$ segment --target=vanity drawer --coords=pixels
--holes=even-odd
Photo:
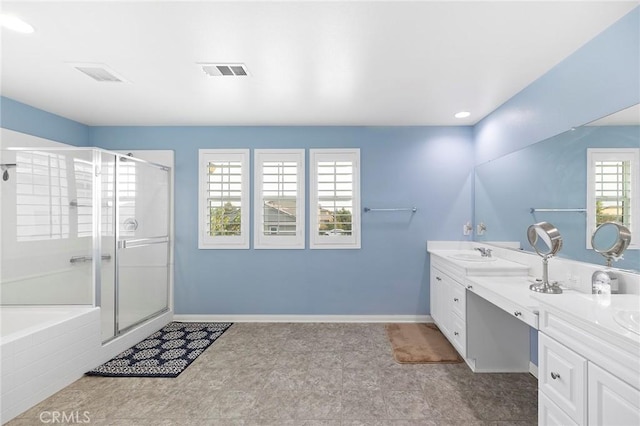
[[[461,319],[455,315],[451,317],[453,317],[452,326],[450,331],[451,335],[451,341],[458,351],[462,357],[466,357],[466,331],[465,322]]]
[[[466,288],[470,291],[476,294],[487,301],[495,305],[533,328],[538,329],[538,314],[492,291],[480,285],[475,284],[471,280]]]
[[[539,393],[538,408],[538,424],[542,426],[577,426],[577,424],[542,392]]]
[[[603,333],[597,330],[587,331],[583,327],[580,319],[561,312],[551,311],[542,303],[540,311],[540,331],[555,340],[561,342],[567,347],[595,363],[605,367],[610,372],[635,388],[640,389],[640,364],[638,360],[638,350],[636,345],[626,343],[619,339],[615,345],[611,339],[605,340]]]
[[[452,283],[450,290],[451,290],[450,295],[452,303],[452,312],[463,320],[464,320],[466,316],[466,291],[465,287],[461,285],[456,283]]]
[[[586,420],[586,397],[587,360],[543,333],[539,333],[539,389],[575,422],[579,424],[584,424]]]

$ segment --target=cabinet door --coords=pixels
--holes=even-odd
[[[590,362],[588,364],[588,382],[589,402],[588,407],[589,425],[596,425],[635,426],[640,425],[640,391],[636,389]]]
[[[449,330],[449,323],[450,309],[447,303],[448,298],[447,281],[449,278],[443,273],[437,269],[433,268],[431,270],[431,278],[430,282],[431,288],[431,315],[435,322],[444,334],[448,336]]]
[[[572,418],[575,423],[582,424],[586,423],[586,385],[587,363],[586,359],[541,332],[539,338],[539,389],[543,392],[568,415]]]

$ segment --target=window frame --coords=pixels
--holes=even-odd
[[[304,249],[306,244],[305,237],[306,228],[305,217],[305,207],[306,203],[305,192],[305,149],[254,149],[254,156],[254,249]],[[262,186],[263,164],[269,162],[297,162],[296,181],[296,236],[264,235],[263,210],[263,190]]]
[[[250,185],[250,149],[199,149],[199,161],[198,165],[199,185],[198,244],[198,249],[250,249],[250,214],[251,208]],[[239,161],[241,165],[241,223],[239,236],[210,236],[206,226],[208,214],[207,205],[208,163],[212,161]]]
[[[309,149],[309,156],[310,171],[309,176],[309,221],[310,249],[361,249],[361,225],[360,160],[360,148],[347,148],[345,149]],[[352,190],[353,191],[352,198],[353,202],[352,209],[352,230],[351,237],[341,236],[339,240],[329,235],[319,235],[318,222],[318,211],[319,201],[317,185],[318,185],[318,163],[322,161],[350,161],[353,163]]]
[[[593,249],[591,242],[591,238],[596,228],[596,211],[594,207],[596,203],[595,176],[595,163],[601,161],[630,161],[631,185],[631,218],[630,223],[631,243],[627,249],[640,249],[640,156],[640,148],[587,148],[587,183],[586,206],[586,249]]]

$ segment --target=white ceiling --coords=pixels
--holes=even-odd
[[[640,125],[640,103],[607,116],[587,124],[587,126],[617,126]]]
[[[2,1],[2,12],[16,14],[37,28],[35,34],[23,35],[2,29],[2,95],[89,125],[451,125],[474,124],[635,7],[639,1],[467,2],[452,1],[394,2],[341,1],[337,2],[220,2],[204,1],[104,2]],[[127,79],[129,83],[97,83],[67,64],[79,62],[102,62]],[[250,77],[208,77],[196,62],[245,63]],[[453,119],[454,112],[467,109],[473,114],[467,119]]]

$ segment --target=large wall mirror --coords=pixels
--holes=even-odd
[[[591,248],[587,220],[587,186],[588,174],[594,171],[588,166],[587,155],[588,149],[628,148],[632,150],[640,147],[640,106],[636,105],[583,126],[568,131],[476,167],[475,180],[475,221],[486,225],[487,229],[484,235],[475,237],[475,241],[518,241],[525,250],[529,248],[526,230],[531,224],[545,221],[553,223],[562,233],[564,241],[563,250],[559,257],[603,265],[603,257]],[[639,241],[635,240],[619,261],[613,263],[613,267],[638,271],[640,267]],[[639,176],[632,176],[629,186],[638,191]],[[599,205],[599,214],[610,214],[611,210]],[[631,211],[633,204],[625,204],[626,212]],[[630,223],[631,227],[640,227],[640,223]]]

